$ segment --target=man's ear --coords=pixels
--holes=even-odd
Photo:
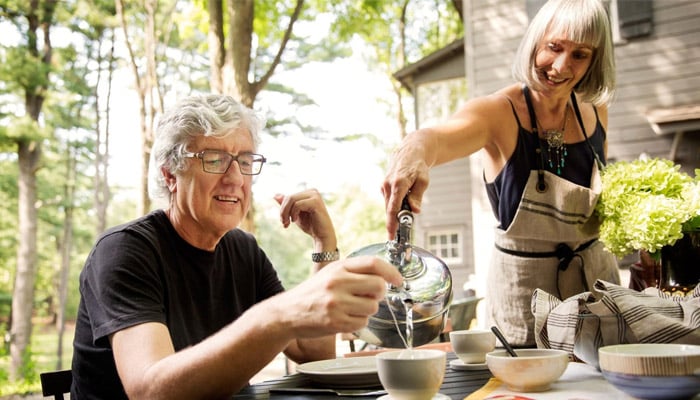
[[[164,167],[161,167],[161,172],[164,178],[166,184],[170,192],[173,193],[176,191],[176,176]]]

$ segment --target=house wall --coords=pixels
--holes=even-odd
[[[436,229],[460,232],[462,239],[462,247],[461,252],[464,256],[461,263],[447,263],[453,279],[453,289],[455,298],[467,297],[462,290],[469,287],[470,276],[474,275],[474,260],[472,256],[473,235],[471,209],[470,205],[472,196],[471,191],[472,184],[469,159],[459,159],[434,168],[430,171],[430,185],[423,197],[422,212],[415,219],[414,232],[417,237],[416,244],[422,247],[426,247],[427,235]]]
[[[487,95],[511,83],[511,65],[517,47],[529,21],[525,12],[525,0],[464,0],[465,32],[465,65],[469,98]],[[473,230],[471,248],[474,266],[473,279],[470,285],[475,289],[478,296],[483,297],[487,295],[485,285],[489,263],[493,250],[493,233],[496,223],[484,188],[482,174],[483,169],[479,152],[468,158],[471,180],[473,184],[471,210]],[[485,323],[482,317],[485,302],[481,302],[477,309],[477,324]]]
[[[616,55],[618,90],[609,112],[609,156],[613,159],[632,159],[644,152],[655,157],[668,157],[674,135],[656,135],[646,117],[647,112],[657,108],[667,108],[691,104],[700,104],[700,2],[693,0],[657,0],[652,2],[653,12],[653,28],[651,36],[633,39],[625,44],[618,44],[615,49]],[[700,167],[700,132],[685,134],[675,161],[690,167]]]

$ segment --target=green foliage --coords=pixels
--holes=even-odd
[[[2,46],[3,50],[0,54],[0,79],[4,84],[4,93],[20,92],[34,93],[41,88],[49,86],[49,82],[46,76],[51,67],[41,62],[37,55],[34,55],[27,51],[27,48],[19,46],[15,47]]]
[[[55,370],[58,361],[56,353],[58,342],[57,330],[54,325],[41,322],[35,325],[29,352],[25,352],[26,358],[25,365],[30,366],[31,370],[27,372],[27,377],[16,382],[9,382],[8,367],[10,358],[7,346],[0,347],[0,397],[12,395],[23,395],[41,393],[41,387],[38,375],[42,372]],[[73,325],[66,325],[63,347],[64,351],[61,363],[64,368],[69,366],[72,358],[72,349]],[[5,333],[4,326],[0,324],[0,334],[3,338]]]
[[[311,244],[309,237],[295,226],[291,226],[287,229],[283,229],[278,217],[278,208],[271,206],[266,210],[257,210],[255,214],[256,236],[259,244],[275,267],[282,282],[286,288],[294,287],[309,276],[312,264],[310,260]]]
[[[384,243],[388,237],[386,231],[386,217],[382,200],[378,198],[372,198],[361,188],[354,186],[346,186],[341,192],[326,195],[329,211],[333,218],[337,236],[339,249],[343,255],[375,243]]]
[[[375,49],[373,60],[378,66],[390,74],[406,65],[416,61],[463,36],[463,27],[458,13],[454,9],[450,0],[437,0],[433,2],[405,0],[400,2],[372,0],[351,0],[353,1],[331,2],[330,11],[336,18],[333,24],[333,33],[347,40],[353,37],[359,37]],[[400,40],[403,35],[405,43]]]
[[[620,257],[642,249],[653,255],[666,245],[671,245],[683,236],[683,231],[700,228],[700,175],[696,174],[695,179],[680,171],[680,167],[669,160],[650,159],[646,160],[622,161],[608,165],[602,174],[602,193],[595,209],[602,222],[600,230],[600,238],[611,252]]]

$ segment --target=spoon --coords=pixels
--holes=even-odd
[[[496,326],[492,326],[491,329],[492,331],[503,345],[510,356],[514,357],[518,357],[516,353],[512,347],[500,331]]]

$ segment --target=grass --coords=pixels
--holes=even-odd
[[[8,382],[10,358],[9,351],[3,351],[0,357],[0,396],[6,396],[16,394],[41,393],[41,387],[38,375],[43,372],[70,368],[73,348],[72,343],[74,332],[74,324],[67,322],[63,336],[63,351],[60,368],[58,364],[58,332],[55,325],[45,320],[35,319],[34,323],[30,346],[31,346],[31,360],[29,364],[30,370],[26,380],[12,383]]]

